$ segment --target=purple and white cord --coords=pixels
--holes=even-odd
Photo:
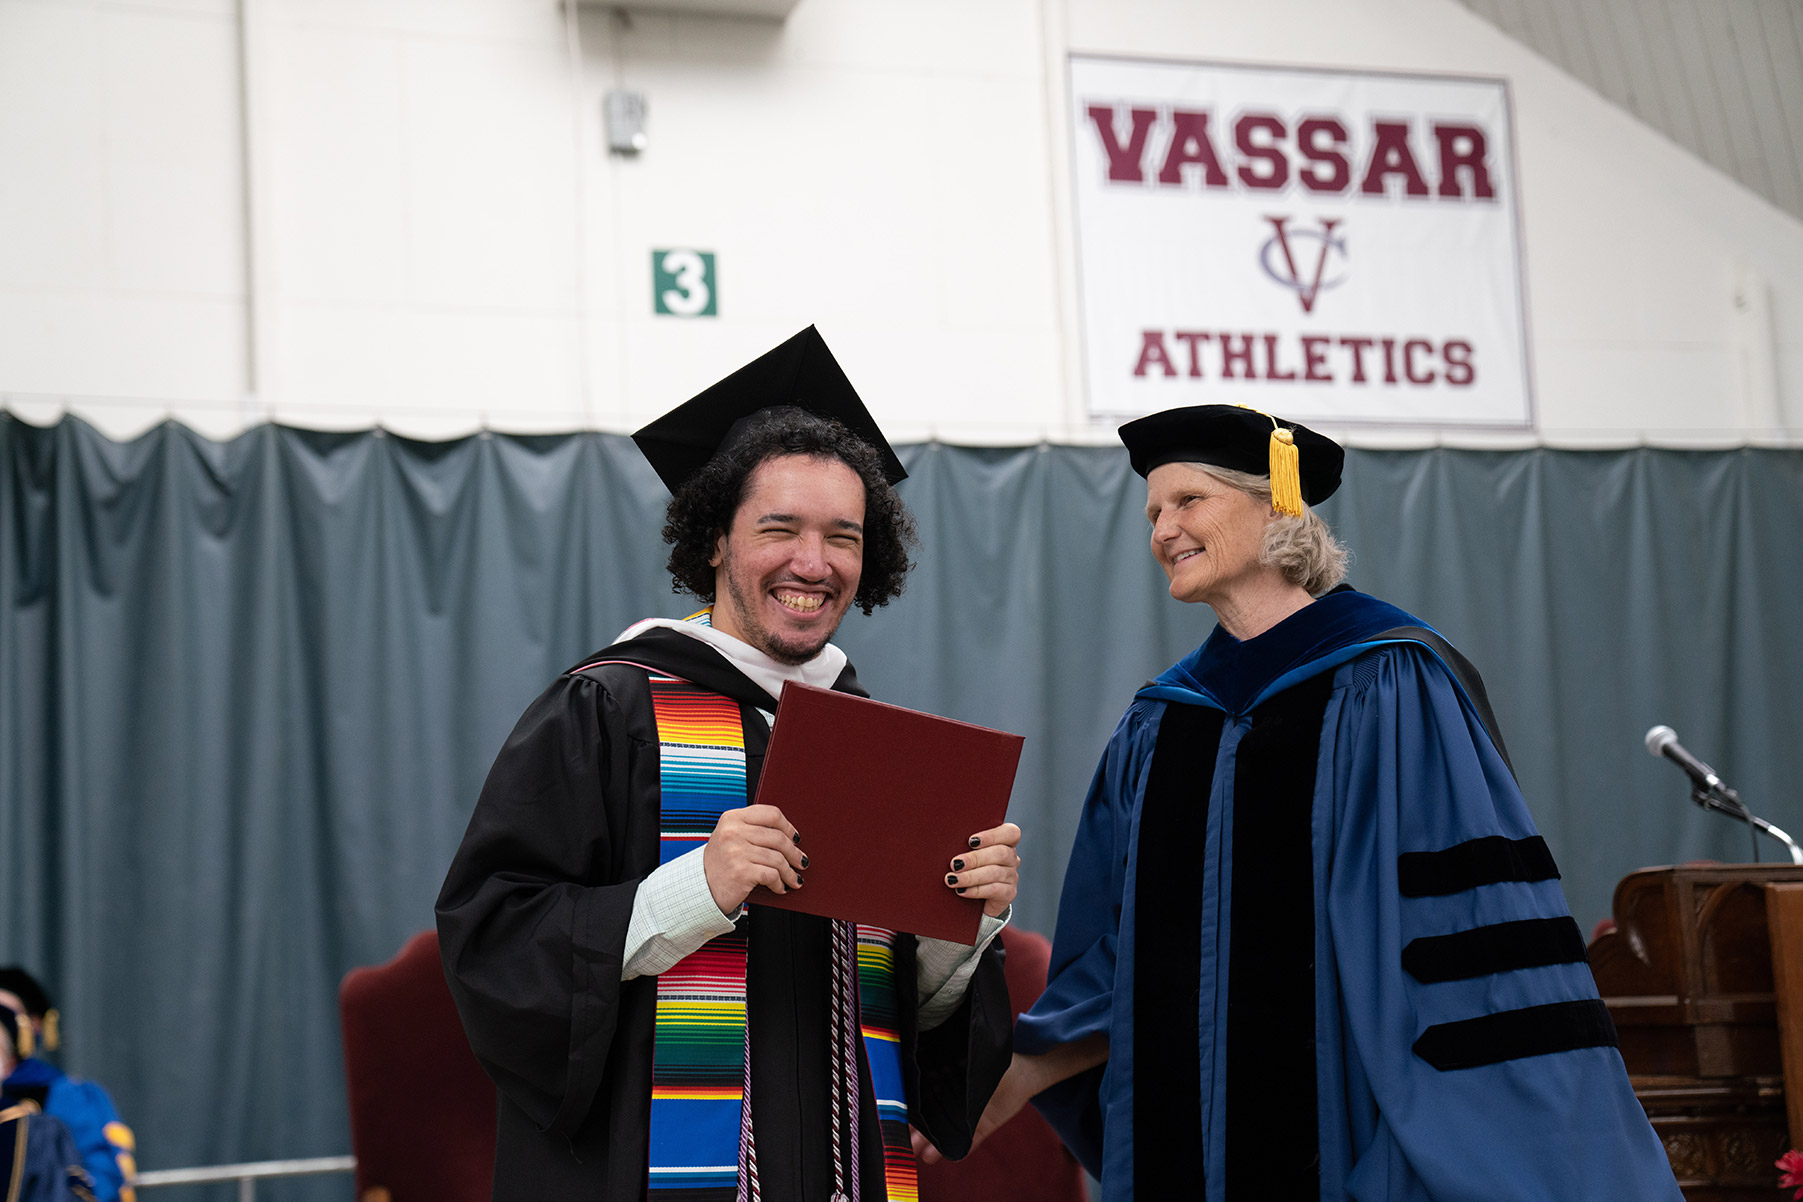
[[[760,1202],[760,1196],[751,1105],[751,1051],[749,1029],[747,1024],[743,1058],[744,1069],[743,1073],[737,1202]]]
[[[835,1187],[832,1202],[861,1202],[857,1152],[857,1124],[859,1096],[858,1058],[856,1051],[856,996],[850,989],[856,979],[855,938],[851,922],[832,921],[832,981],[831,1016],[829,1036],[832,1066],[831,1073],[832,1146]],[[847,1107],[851,1118],[851,1137],[853,1157],[849,1197],[845,1190],[846,1177],[841,1139]]]

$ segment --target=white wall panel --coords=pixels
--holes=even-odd
[[[137,430],[187,406],[242,422],[236,403],[245,381],[242,234],[235,27],[218,2],[93,4],[80,0],[0,0],[0,303],[0,394],[125,398],[102,404],[95,419],[120,432]]]
[[[569,311],[574,301],[574,276],[570,253],[575,220],[570,101],[563,56],[556,45],[522,46],[419,41],[406,45],[403,62],[407,204],[414,276],[414,299],[421,304],[467,306],[483,310]]]
[[[270,20],[283,25],[345,30],[398,37],[560,45],[561,20],[556,4],[529,0],[253,0],[264,8]],[[228,9],[237,0],[226,0]]]
[[[803,0],[789,19],[782,33],[783,58],[791,62],[831,64],[841,69],[909,71],[926,76],[967,75],[1037,78],[1038,64],[1035,31],[1040,5],[1034,0],[871,0],[862,3],[840,4]]]
[[[118,11],[134,11],[140,13],[154,15],[213,17],[228,20],[233,18],[235,11],[235,0],[99,0],[99,6]],[[67,0],[35,0],[39,3],[65,3]]]
[[[420,437],[447,437],[490,424],[518,430],[568,430],[584,424],[575,388],[576,326],[566,317],[397,306],[385,308],[298,304],[284,308],[285,386],[271,417],[302,426],[366,427],[375,424]]]
[[[648,95],[650,148],[641,157],[590,163],[591,315],[625,319],[624,352],[603,373],[599,410],[636,423],[698,389],[804,324],[818,321],[854,373],[861,343],[873,344],[872,378],[857,377],[877,411],[922,431],[972,422],[977,381],[1019,370],[946,362],[952,331],[960,326],[1011,331],[1008,343],[978,338],[990,357],[1023,338],[1045,345],[1054,307],[1043,106],[1032,5],[801,5],[786,27],[635,14],[625,25],[599,13],[584,14],[585,112],[597,111],[602,91],[620,81]],[[721,319],[713,325],[650,317],[650,249],[677,245],[712,250],[719,255]],[[1024,403],[1027,438],[1044,426],[1043,398],[1058,389],[1054,362],[1037,352],[1045,393]],[[896,386],[896,360],[927,364],[932,391]],[[630,400],[623,410],[611,400],[622,388]],[[991,430],[1011,423],[991,416]]]
[[[565,429],[585,424],[577,379],[574,149],[565,57],[543,6],[471,5],[288,5],[271,25],[270,135],[277,261],[273,322],[281,367],[271,399],[276,416],[303,424],[358,425],[357,414],[421,435],[444,436],[492,420],[517,428]]]
[[[5,370],[5,391],[67,398],[79,410],[82,397],[106,401],[89,418],[110,431],[135,432],[170,415],[185,418],[190,402],[208,411],[235,407],[244,387],[243,312],[241,301],[110,294],[0,291],[0,369]]]
[[[1056,303],[1048,155],[1037,131],[1044,123],[1042,98],[1008,81],[970,80],[960,86],[933,90],[922,100],[933,144],[929,152],[930,178],[925,182],[940,196],[969,196],[968,203],[930,205],[942,320],[952,327],[1045,334],[1054,323]]]
[[[98,47],[101,87],[107,102],[105,140],[109,169],[107,242],[113,262],[115,284],[122,289],[241,297],[244,291],[242,166],[236,28],[229,20],[172,18],[149,11],[112,14],[102,25]]]
[[[266,62],[271,223],[275,274],[284,296],[299,302],[397,303],[409,293],[412,251],[407,191],[409,152],[404,102],[404,44],[393,39],[311,26],[282,28],[271,40]]]
[[[0,0],[0,165],[0,290],[35,289],[58,292],[102,286],[107,278],[108,197],[107,192],[106,98],[102,77],[98,40],[101,23],[89,9]]]
[[[1535,350],[1543,384],[1541,410],[1556,417],[1557,423],[1547,427],[1562,445],[1622,446],[1619,430],[1630,420],[1648,433],[1649,441],[1665,445],[1716,446],[1740,441],[1743,435],[1733,427],[1739,415],[1739,398],[1733,391],[1736,368],[1733,347],[1722,342],[1662,343],[1604,340],[1571,341],[1550,334]]]

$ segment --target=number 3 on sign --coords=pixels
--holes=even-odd
[[[717,315],[715,257],[713,253],[686,249],[653,250],[654,310],[656,314],[686,317],[711,317]]]

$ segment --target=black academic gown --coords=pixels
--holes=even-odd
[[[500,1090],[495,1199],[637,1199],[645,1197],[656,979],[620,980],[625,940],[638,884],[659,864],[659,741],[644,669],[610,663],[561,676],[526,712],[499,753],[437,902],[438,928],[446,973],[472,1048]],[[832,1190],[828,1042],[829,926],[825,919],[753,906],[749,914],[748,1019],[752,1036],[752,1099],[763,1197],[825,1202]],[[1010,1015],[999,940],[986,951],[959,1009],[941,1026],[918,1032],[914,938],[903,933],[894,948],[904,1071],[911,1122],[953,1158],[967,1152],[976,1122],[1011,1056]],[[656,629],[583,660],[630,660],[729,696],[742,707],[749,795],[754,795],[769,732],[754,708],[775,709],[775,700],[704,643],[673,630]],[[883,1181],[881,1141],[867,1063],[863,1067],[859,1152],[866,1189]],[[866,696],[849,665],[834,688]]]

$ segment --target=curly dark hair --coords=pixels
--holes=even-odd
[[[803,455],[838,460],[853,470],[864,484],[865,506],[862,571],[854,602],[866,615],[902,593],[908,571],[915,565],[909,554],[918,541],[912,516],[885,478],[878,452],[838,421],[787,406],[771,412],[681,485],[669,504],[661,537],[673,547],[667,566],[673,577],[673,591],[689,593],[711,604],[715,599],[715,569],[710,563],[718,536],[730,529],[753,471],[768,459],[786,455]]]

